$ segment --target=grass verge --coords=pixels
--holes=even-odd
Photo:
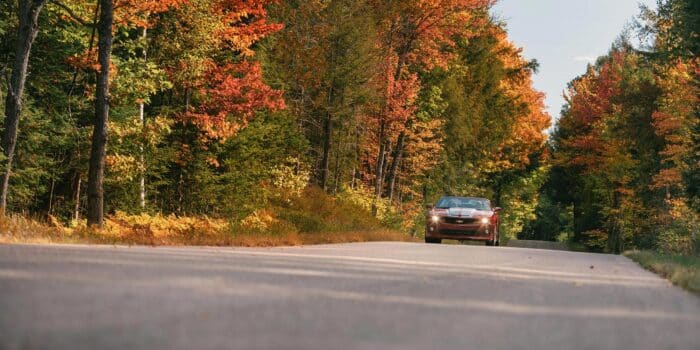
[[[85,221],[72,227],[67,227],[59,220],[52,217],[46,222],[17,215],[0,218],[0,243],[60,243],[171,246],[233,246],[262,247],[380,241],[413,241],[410,235],[389,227],[360,206],[328,196],[319,189],[309,188],[300,196],[263,207],[251,213],[242,220],[228,220],[205,217],[184,217],[142,214],[134,215],[118,212],[106,218],[104,228],[96,230],[85,227]]]
[[[411,241],[410,236],[397,231],[386,229],[376,229],[356,231],[310,232],[286,231],[278,233],[272,232],[238,231],[224,221],[205,218],[193,218],[124,216],[119,214],[107,219],[105,229],[95,230],[84,227],[70,228],[45,223],[19,216],[12,216],[0,219],[0,244],[24,243],[47,244],[96,244],[119,245],[176,246],[223,246],[256,247],[294,246],[304,245],[383,241]]]
[[[125,217],[118,214],[107,219],[106,226],[104,230],[95,230],[84,227],[70,228],[47,224],[20,216],[13,216],[0,219],[0,244],[24,243],[43,244],[97,244],[120,245],[175,246],[227,246],[260,247],[289,246],[380,241],[412,241],[409,235],[397,231],[385,229],[377,229],[361,231],[309,232],[288,231],[279,233],[267,232],[234,232],[229,224],[224,221],[202,218],[151,217],[147,218],[136,216]]]
[[[694,293],[700,295],[700,256],[692,256],[670,255],[647,251],[628,251],[623,254],[635,261],[645,268],[659,274],[668,279],[673,283]]]

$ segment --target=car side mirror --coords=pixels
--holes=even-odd
[[[493,208],[493,211],[496,212],[501,212],[502,210],[502,208],[500,207],[497,207]]]

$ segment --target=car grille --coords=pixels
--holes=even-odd
[[[461,218],[445,217],[443,220],[444,223],[451,224],[472,224],[474,223],[478,220],[474,218]]]
[[[442,229],[440,231],[441,234],[452,235],[476,235],[476,232],[474,231],[454,230],[450,230]]]

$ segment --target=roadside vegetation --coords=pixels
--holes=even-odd
[[[320,1],[270,0],[134,0],[64,1],[26,0],[0,3],[0,93],[6,102],[0,167],[7,180],[0,189],[0,211],[6,212],[5,227],[32,227],[54,241],[129,242],[144,244],[292,244],[377,239],[409,239],[422,234],[424,206],[446,193],[486,196],[505,209],[502,232],[512,238],[533,214],[538,189],[546,174],[545,133],[551,122],[544,105],[544,95],[531,86],[538,62],[524,58],[520,49],[509,41],[504,22],[489,16],[492,0],[342,0]],[[28,231],[8,228],[2,239],[19,241],[32,237]]]
[[[567,241],[594,251],[617,253],[637,249],[677,255],[697,256],[700,252],[700,132],[700,60],[698,56],[700,49],[700,2],[686,0],[659,1],[657,9],[643,8],[634,26],[613,43],[610,51],[588,67],[582,75],[572,80],[566,93],[567,102],[549,140],[552,166],[540,191],[535,220],[529,222],[520,234],[520,238]],[[638,38],[642,39],[641,45],[632,43]]]
[[[148,244],[270,245],[381,239],[410,239],[423,235],[425,206],[445,194],[483,196],[502,208],[502,242],[517,238],[562,241],[579,249],[617,253],[634,248],[686,255],[697,254],[700,204],[698,97],[700,5],[694,0],[661,0],[657,10],[642,9],[636,28],[616,41],[608,52],[568,84],[567,103],[554,129],[541,92],[533,88],[532,79],[540,67],[509,40],[506,23],[490,15],[494,0],[339,0],[317,1],[277,0],[63,0],[1,1],[0,6],[0,94],[4,103],[0,164],[0,216],[6,214],[1,239],[8,241],[32,240],[32,230],[52,240]],[[636,36],[645,38],[641,46],[631,44]]]
[[[317,189],[307,189],[302,196],[298,196],[278,205],[272,205],[249,216],[244,220],[234,223],[221,219],[205,217],[179,217],[172,215],[127,214],[122,211],[108,216],[102,229],[88,228],[85,221],[73,222],[67,226],[52,216],[49,223],[33,220],[20,215],[7,216],[0,220],[0,243],[72,243],[168,246],[191,245],[214,246],[238,246],[257,247],[379,241],[413,241],[412,237],[404,231],[374,217],[364,208],[349,201],[341,200],[323,194]]]
[[[668,279],[673,283],[694,293],[700,295],[700,256],[676,255],[664,254],[647,251],[627,251],[624,255],[634,260],[644,267],[663,276]]]
[[[700,2],[685,0],[658,1],[658,10],[643,8],[634,28],[616,41],[608,53],[589,66],[585,73],[571,81],[566,95],[567,103],[549,141],[552,167],[541,190],[535,220],[527,224],[520,238],[566,241],[570,247],[600,252],[623,253],[646,268],[695,293],[700,291],[700,134],[700,60],[698,56],[700,49]],[[636,48],[630,38],[642,38],[642,45]]]

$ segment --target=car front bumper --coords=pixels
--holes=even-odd
[[[433,238],[463,240],[473,240],[484,241],[493,240],[493,230],[489,224],[474,223],[466,224],[453,224],[442,222],[430,222],[426,228],[426,237]]]

